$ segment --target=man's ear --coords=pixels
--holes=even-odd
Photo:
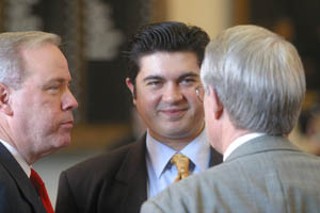
[[[220,99],[217,94],[216,90],[212,89],[214,88],[209,87],[208,90],[209,88],[209,95],[208,93],[209,98],[212,102],[212,106],[214,114],[216,119],[219,119],[222,115],[224,107],[223,106],[220,100]]]
[[[8,115],[12,115],[13,113],[9,100],[10,100],[10,92],[9,88],[5,85],[1,83],[0,84],[0,112],[2,112]]]
[[[133,82],[132,82],[130,78],[126,78],[126,84],[132,95],[133,99],[133,103],[135,104],[136,95],[135,86]]]

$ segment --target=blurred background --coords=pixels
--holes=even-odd
[[[126,67],[126,62],[123,56],[130,35],[141,25],[146,23],[170,20],[182,21],[191,24],[201,26],[213,38],[219,31],[236,24],[246,24],[250,23],[264,26],[282,35],[294,44],[302,57],[306,72],[308,91],[300,122],[296,129],[290,136],[300,148],[319,155],[320,145],[320,112],[319,108],[320,72],[320,0],[270,0],[266,1],[254,0],[108,0],[0,0],[0,31],[40,30],[59,34],[63,41],[63,50],[69,62],[69,66],[74,80],[72,87],[80,105],[75,114],[77,122],[73,132],[73,142],[71,146],[39,161],[35,166],[46,182],[52,202],[55,203],[58,178],[61,171],[89,157],[114,148],[131,141],[130,139],[141,133],[139,119],[132,108],[131,96],[125,85]]]

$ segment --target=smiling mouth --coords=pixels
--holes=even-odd
[[[186,113],[187,109],[167,109],[165,110],[160,110],[161,113],[171,117],[180,117],[185,114],[185,111]]]

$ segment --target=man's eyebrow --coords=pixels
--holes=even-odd
[[[184,79],[189,77],[198,78],[200,77],[198,73],[191,72],[187,72],[189,73],[186,73],[178,77],[178,81],[180,81]],[[142,80],[145,82],[151,80],[162,80],[165,78],[159,75],[151,75],[146,77]]]
[[[178,79],[179,81],[189,77],[198,78],[199,78],[199,74],[193,72],[189,72],[187,73],[186,73],[180,76],[179,77]]]
[[[54,83],[62,83],[60,84],[65,83],[70,83],[72,82],[68,80],[63,78],[52,78],[54,79],[50,79],[47,83],[47,84]]]
[[[161,76],[157,75],[151,75],[146,77],[142,80],[145,82],[151,80],[160,80],[165,79]]]

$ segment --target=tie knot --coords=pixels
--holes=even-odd
[[[178,181],[189,176],[189,166],[190,162],[189,158],[182,154],[178,153],[173,156],[171,160],[171,163],[175,165],[178,171],[178,175],[175,181]]]
[[[39,188],[43,187],[44,186],[44,182],[43,181],[37,172],[33,169],[31,169],[31,174],[30,179],[34,186],[35,186],[38,192]]]

